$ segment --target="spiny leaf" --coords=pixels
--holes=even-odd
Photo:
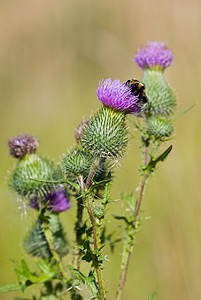
[[[0,293],[4,293],[9,292],[20,290],[22,289],[22,284],[21,286],[18,282],[16,283],[10,284],[2,286],[0,286]]]
[[[125,222],[126,224],[131,225],[133,222],[133,220],[129,220],[126,216],[112,215],[115,219],[120,220],[126,221]]]
[[[126,193],[124,190],[121,194],[121,199],[126,201],[129,208],[133,211],[135,210],[135,206],[134,199],[135,192],[133,192],[130,194],[126,194]]]
[[[172,145],[170,146],[159,156],[155,159],[151,159],[151,160],[145,168],[143,168],[143,171],[149,171],[155,168],[157,163],[161,161],[164,161],[167,157],[171,151],[172,149]]]
[[[102,203],[106,205],[109,201],[110,197],[111,185],[111,172],[109,172],[108,175],[108,180],[110,180],[106,183],[105,187],[104,196],[103,194],[103,199]]]
[[[177,118],[182,116],[193,108],[196,104],[195,103],[193,104],[186,109],[182,112],[171,118],[171,120],[173,120],[177,119]]]
[[[98,187],[104,184],[106,184],[110,182],[111,182],[112,179],[111,178],[97,182],[93,182],[93,183],[88,191],[91,192]]]
[[[99,296],[99,293],[98,286],[97,286],[95,277],[92,271],[91,270],[87,278],[86,279],[86,283],[89,287],[91,290],[94,296],[97,296],[95,297]]]
[[[86,279],[86,276],[78,270],[70,265],[67,266],[68,268],[76,277],[77,278],[83,283],[85,283]]]
[[[78,270],[70,265],[67,265],[68,269],[73,273],[78,280],[84,284],[87,284],[91,291],[94,297],[99,298],[99,291],[96,282],[96,280],[92,271],[91,270],[87,278],[87,276],[86,276]]]

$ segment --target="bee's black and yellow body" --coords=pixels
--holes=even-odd
[[[145,85],[138,80],[136,79],[130,79],[132,80],[127,80],[125,84],[126,86],[130,87],[131,94],[136,96],[140,99],[136,102],[141,106],[144,106],[147,102],[148,104],[148,99],[146,94]]]

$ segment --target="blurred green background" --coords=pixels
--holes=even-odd
[[[173,152],[165,163],[159,164],[156,173],[149,182],[143,202],[143,216],[152,218],[145,220],[139,233],[129,269],[124,299],[131,300],[149,299],[153,291],[157,291],[159,299],[165,300],[174,299],[201,299],[201,199],[200,192],[201,144],[200,133],[201,119],[200,115],[201,81],[201,0],[153,0],[141,1],[123,0],[119,1],[71,0],[20,0],[16,1],[2,0],[0,6],[0,120],[1,127],[0,146],[1,167],[0,172],[0,197],[1,201],[0,218],[0,284],[7,284],[16,280],[10,259],[20,260],[22,256],[31,261],[21,246],[23,238],[33,220],[32,212],[28,210],[28,217],[23,216],[23,210],[17,208],[23,204],[16,200],[7,187],[8,170],[12,169],[15,160],[9,156],[7,145],[8,138],[23,133],[34,134],[40,141],[39,153],[59,161],[63,153],[74,145],[74,129],[80,123],[82,116],[89,116],[92,110],[97,110],[100,105],[95,94],[99,78],[119,78],[124,81],[130,78],[141,78],[142,72],[132,60],[138,47],[145,45],[148,40],[164,41],[173,52],[174,56],[173,65],[166,70],[166,76],[177,94],[178,102],[177,112],[184,110],[193,103],[197,104],[190,112],[175,121],[175,138],[171,141],[173,145]],[[132,127],[132,136],[127,157],[122,160],[114,182],[112,195],[113,199],[118,199],[122,189],[131,192],[138,184],[138,167],[140,162],[139,137]],[[109,252],[110,262],[105,263],[105,282],[110,292],[110,299],[114,299],[119,273],[120,247],[118,246],[113,257]],[[70,237],[74,237],[72,225],[75,218],[74,205],[72,210],[62,215],[62,219]],[[118,200],[110,208],[109,213],[123,211],[124,207]],[[11,299],[15,296],[22,297],[21,292],[1,295],[0,299]],[[110,222],[110,229],[116,231],[118,226]]]

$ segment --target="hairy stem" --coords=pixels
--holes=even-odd
[[[93,213],[91,205],[90,198],[91,198],[89,194],[86,196],[84,184],[82,176],[79,176],[78,179],[79,184],[81,188],[82,192],[85,196],[85,201],[88,214],[91,222],[93,233],[93,237],[94,251],[98,251],[99,247],[99,227]],[[105,292],[103,286],[102,271],[100,267],[98,262],[93,264],[95,265],[94,266],[96,271],[98,286],[99,287],[100,299],[103,300],[105,299]],[[97,168],[97,163],[92,169],[87,179],[86,186],[87,190],[89,190],[91,182],[91,180]]]
[[[98,251],[99,245],[99,230],[97,222],[93,214],[91,204],[89,198],[87,198],[87,202],[86,200],[88,214],[92,225],[93,235],[94,251]],[[100,267],[99,266],[98,262],[94,265],[96,272],[97,278],[99,290],[100,295],[100,299],[103,300],[105,299],[105,293],[103,285],[102,271]]]
[[[76,239],[76,245],[82,245],[82,239],[83,231],[82,233],[83,223],[83,212],[84,206],[83,199],[81,196],[78,200],[77,198],[77,220],[75,225]],[[80,270],[79,269],[80,267],[80,263],[81,251],[82,253],[81,249],[76,249],[75,260],[74,264],[76,269]]]
[[[42,225],[45,236],[46,239],[51,253],[53,258],[58,264],[60,272],[60,274],[64,279],[68,280],[68,277],[63,265],[59,256],[54,246],[53,240],[53,236],[49,226],[48,218],[47,218],[43,215],[41,215],[41,220],[42,218],[43,225]]]
[[[139,215],[145,186],[149,173],[144,173],[141,180],[139,197],[138,198],[135,204],[135,209],[134,214],[133,223],[131,228],[128,228],[128,232],[127,239],[124,246],[122,256],[121,272],[119,284],[116,298],[117,300],[121,300],[122,299],[126,281],[129,263],[130,261],[130,257],[133,250],[134,244],[134,235]],[[145,166],[147,165],[148,161],[148,154],[149,140],[147,140],[144,145],[144,162]]]
[[[97,165],[95,165],[89,175],[87,179],[86,186],[87,189],[89,189],[91,183],[91,179],[92,179],[95,172],[97,168]]]

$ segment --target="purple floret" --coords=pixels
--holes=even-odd
[[[138,65],[140,67],[144,69],[145,68],[150,68],[155,66],[159,66],[163,69],[164,69],[171,65],[173,58],[172,52],[168,49],[167,49],[165,44],[166,43],[153,41],[154,42],[148,42],[144,49],[142,48],[138,50],[136,55],[135,56],[135,61]]]
[[[26,134],[22,134],[10,139],[9,138],[8,147],[9,145],[10,154],[16,158],[21,158],[28,154],[34,153],[36,150],[38,146],[38,142],[36,138],[30,135]]]
[[[45,204],[48,202],[48,204],[47,209],[51,211],[59,213],[63,212],[67,210],[71,207],[68,197],[65,194],[62,189],[59,189],[47,195],[42,203]],[[39,204],[37,198],[34,197],[29,200],[29,206],[37,210],[39,210]]]
[[[124,112],[127,114],[137,114],[141,112],[141,108],[139,104],[139,98],[131,93],[131,89],[118,79],[115,79],[113,82],[110,77],[109,79],[103,80],[100,81],[98,87],[97,91],[97,96],[98,98],[104,105],[112,108],[119,111]]]
[[[46,201],[49,201],[48,208],[50,210],[54,212],[59,212],[57,213],[63,212],[67,210],[71,207],[68,197],[65,194],[61,189],[58,190],[52,193],[47,196]]]
[[[39,210],[39,205],[37,199],[34,197],[30,199],[29,202],[29,206],[37,210]]]

